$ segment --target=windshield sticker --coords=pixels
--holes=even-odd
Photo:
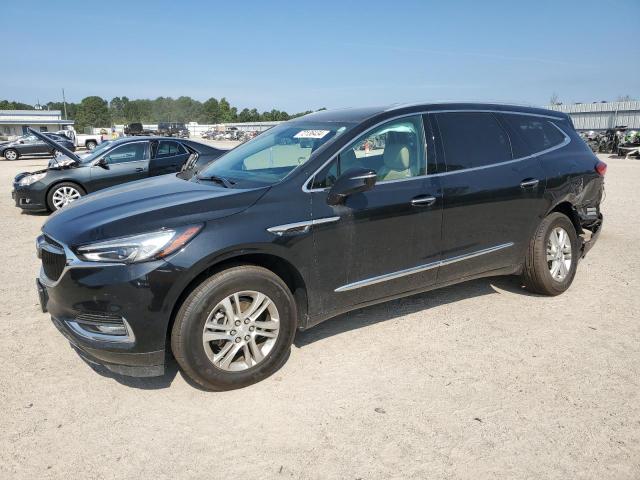
[[[331,130],[303,130],[294,135],[294,138],[305,138],[320,139],[327,135],[330,131]]]

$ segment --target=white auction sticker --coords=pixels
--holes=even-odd
[[[318,139],[322,138],[327,135],[330,131],[328,130],[303,130],[294,135],[294,138],[311,138]]]

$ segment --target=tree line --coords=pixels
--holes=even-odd
[[[160,122],[197,122],[201,124],[213,124],[238,122],[283,121],[313,112],[311,110],[292,114],[275,109],[268,111],[260,112],[255,108],[245,108],[239,111],[224,97],[217,99],[212,97],[203,102],[184,95],[176,99],[169,97],[159,97],[155,99],[136,99],[130,100],[127,96],[115,97],[108,101],[98,96],[90,96],[83,99],[78,103],[66,102],[66,118],[74,120],[76,130],[83,131],[85,127],[109,127],[116,124],[126,124],[136,122],[147,124],[156,124]],[[33,105],[5,100],[0,100],[0,110],[33,109]],[[48,102],[40,107],[47,109],[65,111],[63,102]]]

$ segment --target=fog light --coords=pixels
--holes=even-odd
[[[95,328],[102,333],[112,335],[127,335],[127,331],[125,325],[105,324],[103,325],[96,325]]]

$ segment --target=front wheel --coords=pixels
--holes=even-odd
[[[53,187],[47,195],[47,206],[52,211],[56,211],[74,201],[85,195],[87,193],[78,185],[71,182],[63,182]]]
[[[171,336],[172,351],[178,363],[186,375],[205,389],[216,391],[240,388],[260,381],[278,370],[288,357],[296,328],[296,307],[292,294],[284,282],[269,270],[254,266],[238,266],[217,273],[200,284],[186,299],[177,313]]]
[[[555,212],[544,218],[530,242],[526,256],[522,278],[524,284],[529,290],[540,294],[553,296],[561,294],[569,288],[575,276],[579,254],[579,244],[575,227],[566,215]]]
[[[16,160],[19,156],[18,152],[16,150],[12,149],[8,149],[4,152],[3,157],[4,155],[5,159],[11,161]]]
[[[88,150],[90,150],[90,151],[95,149],[97,145],[97,142],[90,140],[91,141],[87,141],[85,145]]]

